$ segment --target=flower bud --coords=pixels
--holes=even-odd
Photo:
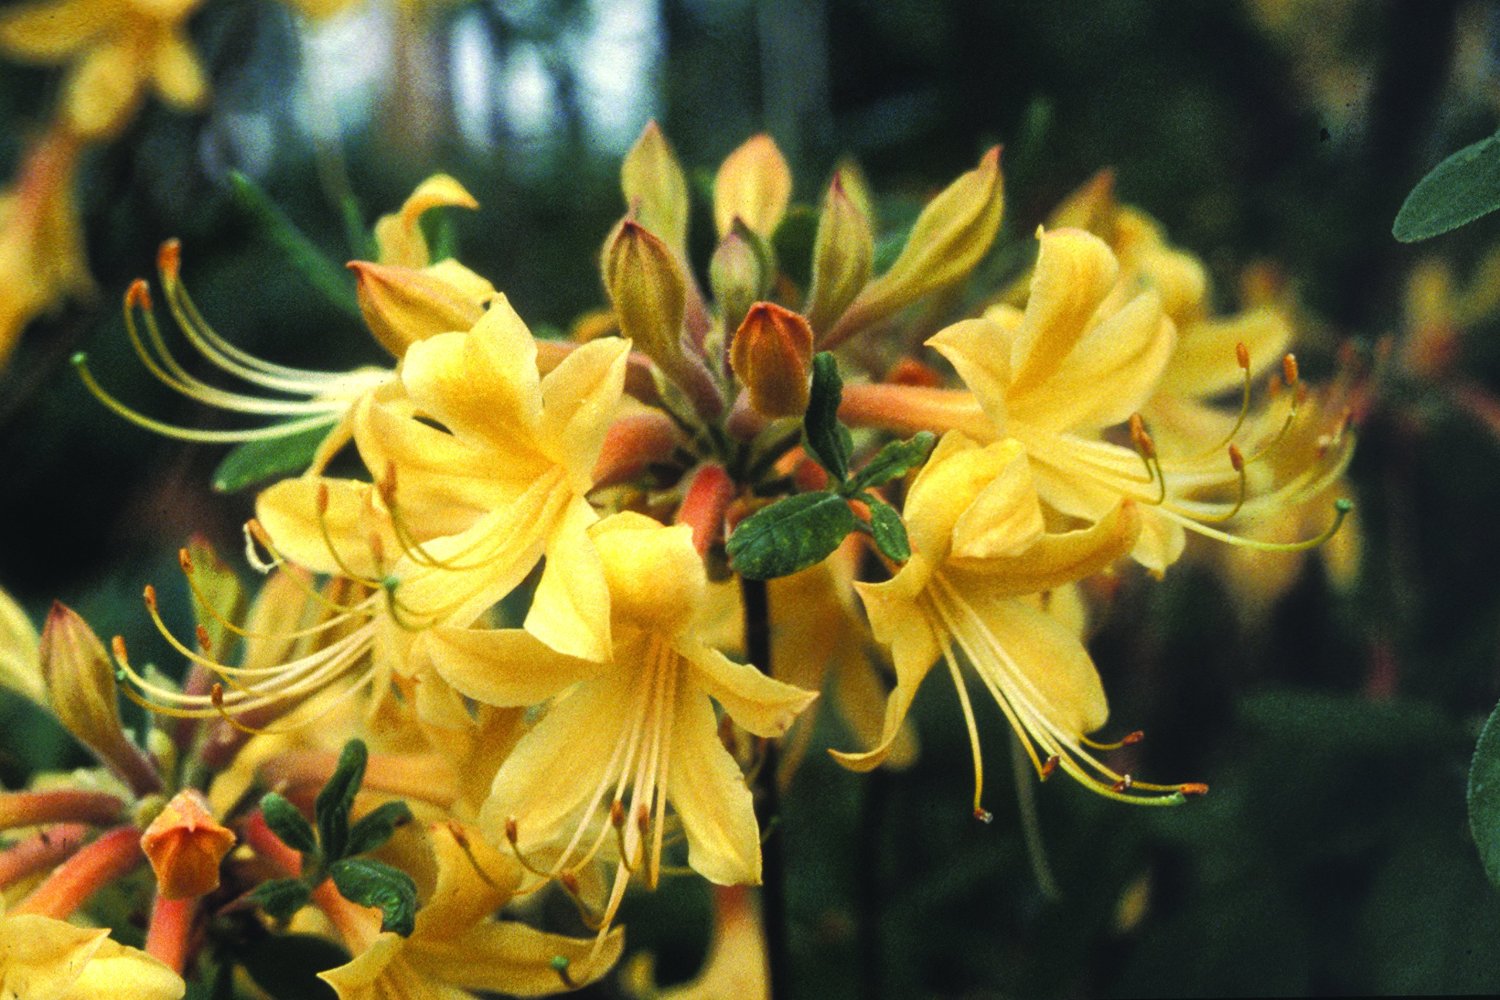
[[[986,253],[999,229],[1003,204],[1003,189],[998,146],[986,153],[977,167],[955,180],[929,204],[919,216],[900,255],[887,273],[865,286],[832,330],[821,339],[820,346],[832,347],[870,325],[888,317],[930,293],[964,279]]]
[[[604,276],[606,288],[623,334],[632,341],[635,348],[649,357],[675,382],[687,361],[681,344],[686,293],[685,276],[673,253],[663,241],[635,221],[627,218],[619,226],[607,244],[604,256]]]
[[[753,231],[769,239],[785,214],[790,200],[792,181],[790,169],[770,135],[760,134],[749,139],[726,158],[716,176],[714,190],[714,211],[717,230],[721,238],[730,232],[737,217]]]
[[[381,264],[422,269],[430,263],[430,251],[420,227],[420,217],[433,208],[450,206],[477,209],[479,204],[465,188],[449,175],[437,174],[422,182],[406,200],[399,211],[381,217],[374,226],[374,237],[379,250],[378,259]]]
[[[484,303],[495,294],[488,282],[452,261],[424,269],[351,260],[347,267],[356,274],[358,302],[371,332],[377,341],[396,358],[402,358],[410,344],[444,332],[470,330],[484,313]],[[445,277],[456,270],[465,272],[481,285],[468,282],[462,285]]]
[[[138,792],[153,790],[160,786],[160,778],[140,750],[122,730],[112,666],[103,645],[80,615],[60,603],[54,603],[47,617],[40,643],[41,662],[51,708],[65,728]]]
[[[38,659],[38,636],[30,619],[8,594],[0,589],[0,686],[18,692],[36,704],[45,704],[45,687]]]
[[[730,363],[734,372],[749,391],[752,404],[756,410],[769,417],[799,416],[806,411],[809,399],[813,341],[812,329],[801,315],[769,302],[760,302],[751,308],[735,334],[730,349]]]
[[[181,791],[169,801],[141,836],[141,846],[156,874],[160,895],[167,899],[180,899],[199,896],[218,888],[220,863],[235,844],[235,835],[213,818],[207,801],[199,790],[189,788]]]
[[[689,199],[685,177],[674,152],[654,120],[650,121],[623,161],[621,171],[622,190],[632,216],[649,230],[660,235],[663,241],[680,256],[685,256],[689,211]]]
[[[816,331],[828,331],[869,281],[873,265],[874,238],[869,220],[859,206],[845,191],[841,175],[835,175],[824,202],[814,243],[812,263],[812,280],[806,310],[810,326]]]
[[[710,281],[725,327],[730,328],[739,324],[756,301],[763,297],[769,286],[772,268],[768,250],[762,239],[736,218],[734,227],[723,239],[710,261]]]

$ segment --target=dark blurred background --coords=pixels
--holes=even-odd
[[[193,531],[233,554],[251,495],[216,496],[206,485],[224,450],[161,440],[111,417],[82,390],[67,358],[86,348],[102,381],[146,413],[200,427],[221,418],[153,385],[126,345],[117,304],[131,278],[151,275],[159,241],[181,236],[187,285],[220,333],[267,358],[326,369],[379,360],[366,334],[312,291],[225,197],[227,170],[248,173],[336,260],[349,258],[339,200],[352,193],[369,223],[436,169],[457,175],[484,207],[455,215],[462,259],[505,291],[532,325],[560,329],[604,300],[596,270],[599,241],[621,212],[617,165],[649,117],[661,122],[702,194],[719,160],[754,131],[769,130],[793,164],[799,200],[814,201],[838,157],[859,161],[893,225],[996,142],[1004,142],[1009,239],[1025,239],[1055,203],[1105,165],[1116,169],[1120,197],[1159,218],[1173,241],[1205,259],[1226,312],[1245,265],[1271,260],[1301,302],[1303,370],[1326,376],[1339,344],[1352,343],[1366,371],[1381,359],[1352,472],[1364,567],[1351,588],[1333,589],[1316,559],[1269,609],[1252,608],[1204,562],[1179,564],[1160,582],[1125,573],[1092,642],[1120,731],[1144,728],[1136,773],[1212,784],[1209,797],[1179,810],[1130,810],[1057,780],[1037,790],[1041,838],[1057,892],[1045,892],[1023,836],[998,712],[984,713],[992,826],[968,819],[969,758],[953,691],[935,682],[916,703],[923,754],[912,770],[863,778],[840,771],[815,748],[850,740],[828,720],[785,806],[798,997],[1143,997],[1500,991],[1500,894],[1484,880],[1465,821],[1464,778],[1479,724],[1500,695],[1500,420],[1500,316],[1474,316],[1456,331],[1452,361],[1438,369],[1403,364],[1412,332],[1405,285],[1417,262],[1437,257],[1461,287],[1500,237],[1494,218],[1416,247],[1396,244],[1389,227],[1405,193],[1442,156],[1493,131],[1500,113],[1500,12],[1490,4],[1436,0],[920,2],[916,0],[549,0],[424,5],[406,14],[373,4],[312,26],[270,0],[209,0],[191,26],[216,88],[212,110],[194,118],[149,105],[121,139],[88,154],[82,200],[98,299],[34,323],[0,382],[0,582],[39,615],[54,597],[80,608],[100,632],[152,651],[139,588],[173,581],[175,548]],[[707,893],[684,879],[627,911],[630,946],[655,950],[663,979],[689,978],[707,942]],[[10,699],[0,701],[0,774],[11,786],[34,768],[79,761],[60,734]],[[51,111],[56,73],[0,66],[0,152],[11,164]]]

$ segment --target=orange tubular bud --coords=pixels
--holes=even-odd
[[[220,863],[236,842],[235,835],[213,818],[207,801],[199,791],[190,788],[183,790],[171,799],[141,837],[141,846],[156,874],[160,896],[172,900],[199,896],[218,888]]]
[[[753,306],[734,335],[730,349],[730,365],[736,375],[749,391],[751,402],[756,410],[769,417],[799,416],[806,411],[809,399],[813,340],[812,328],[802,316],[773,303],[761,302]]]
[[[997,146],[984,155],[977,167],[956,179],[923,210],[913,227],[906,244],[890,270],[865,286],[834,326],[820,339],[820,346],[830,348],[871,325],[890,316],[936,290],[953,285],[967,277],[988,250],[999,230],[1003,204],[1003,186]]]
[[[650,121],[623,161],[621,169],[621,184],[623,193],[632,215],[651,231],[659,234],[665,243],[681,256],[685,256],[689,211],[689,198],[685,176],[674,152],[654,120]]]
[[[812,261],[812,279],[806,310],[809,322],[815,331],[828,331],[870,280],[873,267],[874,236],[869,219],[854,200],[845,192],[841,175],[836,175],[825,198],[816,233]]]
[[[401,358],[411,344],[443,332],[469,330],[483,314],[485,308],[472,295],[428,271],[352,260],[347,266],[356,276],[358,302],[370,331],[378,342],[396,358]]]
[[[714,212],[717,231],[721,238],[730,232],[737,217],[753,231],[769,239],[785,214],[790,200],[792,185],[791,172],[781,152],[769,135],[757,134],[733,151],[723,162],[715,178],[714,191]]]
[[[47,617],[40,643],[40,657],[50,705],[61,723],[139,794],[159,789],[161,780],[146,757],[124,732],[118,707],[113,667],[102,643],[81,616],[60,603],[54,603]],[[123,653],[123,642],[116,649]]]
[[[721,465],[704,465],[693,477],[685,493],[676,518],[677,522],[691,525],[694,546],[700,556],[705,555],[710,547],[724,538],[724,526],[728,508],[737,493],[737,487]]]

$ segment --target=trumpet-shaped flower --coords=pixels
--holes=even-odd
[[[983,774],[978,731],[960,664],[964,660],[1000,707],[1042,777],[1059,767],[1095,792],[1131,802],[1173,802],[1195,786],[1148,786],[1110,769],[1090,751],[1101,747],[1086,736],[1107,721],[1107,702],[1095,668],[1075,631],[1038,607],[1032,597],[1099,572],[1131,550],[1141,523],[1135,503],[1124,501],[1090,527],[1060,534],[1047,532],[1023,444],[1012,438],[981,446],[958,433],[946,434],[911,487],[905,509],[913,556],[889,582],[857,585],[877,639],[890,648],[897,676],[878,744],[863,753],[833,753],[840,762],[858,771],[877,767],[890,751],[918,688],[936,662],[945,662],[961,699],[975,761],[975,815],[988,818],[981,806]]]
[[[436,629],[423,638],[425,655],[453,686],[479,703],[527,706],[552,698],[549,709],[498,770],[480,822],[493,843],[510,842],[521,856],[547,860],[550,875],[575,873],[606,849],[618,855],[615,882],[604,911],[604,927],[616,912],[631,873],[643,869],[649,886],[659,879],[669,803],[687,841],[689,865],[719,884],[759,883],[761,870],[759,834],[750,793],[737,763],[721,741],[712,697],[737,724],[762,737],[780,736],[816,694],[781,683],[704,645],[696,636],[710,602],[706,573],[688,525],[665,527],[642,515],[626,512],[601,521],[590,533],[604,564],[612,603],[613,653],[604,665],[558,654],[524,631]]]
[[[17,913],[0,915],[0,996],[40,1000],[180,1000],[187,988],[182,978],[161,962],[146,953],[111,940],[107,928],[85,928],[43,915]]]
[[[200,4],[198,0],[41,0],[9,11],[0,17],[0,48],[15,58],[44,64],[67,63],[70,67],[64,84],[63,117],[74,134],[91,139],[111,136],[124,127],[151,89],[176,109],[192,110],[201,106],[208,96],[208,83],[185,34],[186,22]]]

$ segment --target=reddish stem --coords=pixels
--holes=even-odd
[[[190,897],[172,900],[158,895],[155,900],[145,943],[145,951],[180,974],[185,971],[195,928],[198,904],[202,897]]]
[[[131,824],[109,830],[79,850],[54,870],[41,885],[13,911],[65,919],[78,909],[101,887],[126,874],[145,859],[140,844],[140,831]]]
[[[0,854],[0,890],[8,887],[31,875],[57,865],[78,849],[89,831],[84,824],[62,824],[45,829],[21,841]]]
[[[117,822],[121,819],[126,804],[116,796],[101,792],[62,789],[53,791],[0,793],[0,828],[12,828],[58,822],[74,822],[101,825]]]

